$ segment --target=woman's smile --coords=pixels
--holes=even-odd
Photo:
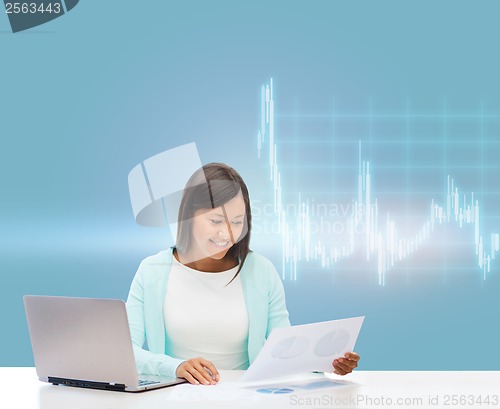
[[[230,241],[229,240],[223,241],[213,239],[209,239],[210,242],[216,247],[220,249],[224,249],[225,248],[230,244]]]

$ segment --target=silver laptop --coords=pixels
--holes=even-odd
[[[168,386],[186,382],[183,378],[162,378],[154,376],[137,375],[125,304],[122,300],[81,298],[25,295],[24,300],[25,309],[37,373],[40,380],[54,384],[107,390],[136,392]]]

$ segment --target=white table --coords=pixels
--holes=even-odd
[[[172,392],[177,386],[139,393],[130,393],[103,391],[50,385],[39,381],[33,368],[12,368],[2,367],[0,371],[0,408],[81,409],[116,409],[223,408],[325,408],[329,407],[354,408],[463,408],[467,407],[482,408],[500,408],[500,371],[484,372],[463,372],[357,371],[350,375],[337,378],[346,381],[350,384],[340,389],[324,389],[306,393],[292,393],[285,395],[266,395],[255,392],[255,399],[251,401],[222,401],[188,402],[171,400]],[[237,380],[243,371],[221,371],[221,384]],[[485,403],[488,396],[490,403]],[[473,396],[475,404],[471,404]],[[483,404],[478,404],[480,398]]]

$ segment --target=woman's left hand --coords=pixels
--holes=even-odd
[[[358,362],[360,358],[358,354],[354,352],[348,352],[341,358],[335,359],[332,363],[334,369],[333,373],[340,375],[345,375],[349,373],[358,366]]]

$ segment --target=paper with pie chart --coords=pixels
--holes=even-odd
[[[332,372],[332,361],[336,358],[343,356],[346,352],[353,351],[357,338],[365,316],[357,317],[274,329],[271,333],[258,356],[240,380],[244,382],[251,382],[271,378],[313,371]]]

